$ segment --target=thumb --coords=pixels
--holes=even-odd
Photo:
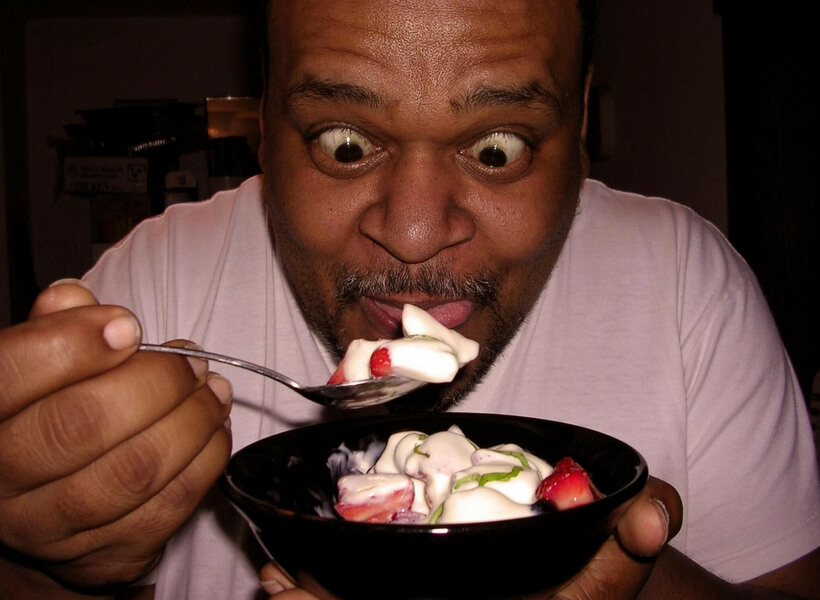
[[[664,547],[679,531],[682,523],[683,509],[682,501],[678,493],[670,484],[651,476],[646,485],[618,521],[615,534],[620,544],[628,553],[638,557],[652,557],[658,554]]]
[[[287,572],[274,562],[268,562],[260,571],[260,584],[264,591],[271,596],[273,596],[287,590],[295,588],[296,584]]]

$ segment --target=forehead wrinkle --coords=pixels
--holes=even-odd
[[[318,100],[331,101],[363,106],[377,110],[387,110],[388,103],[383,97],[371,89],[354,84],[323,79],[307,75],[298,83],[285,91],[284,100],[286,104],[307,100]]]

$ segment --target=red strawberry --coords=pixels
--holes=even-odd
[[[587,504],[595,500],[597,496],[592,486],[588,473],[572,458],[567,457],[558,461],[553,472],[542,480],[536,491],[536,497],[551,503],[559,510]]]
[[[337,368],[328,380],[327,384],[336,384],[343,383],[346,381],[343,370],[343,359],[339,364]]]
[[[336,512],[345,520],[361,522],[378,523],[386,523],[394,520],[397,516],[410,510],[413,503],[415,493],[412,480],[405,478],[406,481],[397,483],[398,477],[393,475],[382,491],[375,487],[372,494],[364,500],[348,500],[349,494],[344,485],[340,485],[339,494],[339,500],[335,505]],[[369,478],[365,474],[362,478]]]
[[[380,347],[373,352],[370,359],[370,366],[371,374],[374,378],[383,377],[389,375],[391,371],[391,362],[388,348],[384,347]]]

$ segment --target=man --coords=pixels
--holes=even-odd
[[[255,374],[230,371],[230,384],[198,361],[135,352],[137,341],[185,340],[270,365],[301,380],[321,383],[351,339],[395,336],[398,306],[410,301],[481,344],[481,356],[448,385],[413,395],[393,409],[429,408],[514,413],[578,422],[614,434],[642,450],[655,477],[630,507],[594,561],[557,598],[644,598],[819,597],[820,493],[806,414],[787,358],[753,275],[715,230],[673,203],[614,192],[587,178],[583,141],[588,73],[580,6],[568,0],[489,2],[303,2],[272,5],[267,87],[262,112],[264,176],[201,205],[180,206],[141,226],[87,275],[89,289],[56,284],[39,297],[27,323],[0,333],[0,537],[6,549],[0,579],[17,596],[79,597],[143,577],[131,591],[153,598],[252,598],[259,588],[255,573],[265,562],[238,516],[211,487],[230,452],[266,434],[335,416]],[[311,597],[270,564],[261,571],[265,589],[279,598]],[[322,591],[307,579],[297,582],[321,597]]]

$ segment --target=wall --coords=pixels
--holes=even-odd
[[[592,175],[615,187],[652,195],[661,195],[690,206],[726,233],[728,220],[727,210],[726,155],[721,19],[715,14],[710,0],[600,0],[600,23],[594,81],[595,85],[606,85],[611,88],[614,120],[609,126],[613,132],[611,157],[593,164]]]
[[[75,111],[110,107],[117,99],[174,99],[184,102],[201,103],[206,97],[247,95],[254,92],[248,67],[252,65],[247,20],[242,17],[201,17],[61,18],[30,20],[26,30],[26,66],[29,182],[35,279],[40,288],[61,277],[81,275],[91,265],[92,255],[90,210],[87,199],[59,194],[55,191],[59,162],[52,140],[67,137],[63,127],[66,123],[83,123]]]
[[[816,174],[820,153],[817,142],[819,114],[816,93],[820,79],[816,63],[816,22],[797,9],[804,6],[793,1],[778,3],[776,12],[768,5],[721,2],[726,71],[728,183],[729,190],[730,240],[752,267],[766,296],[806,397],[810,396],[815,376],[820,374],[820,205],[820,188]]]

